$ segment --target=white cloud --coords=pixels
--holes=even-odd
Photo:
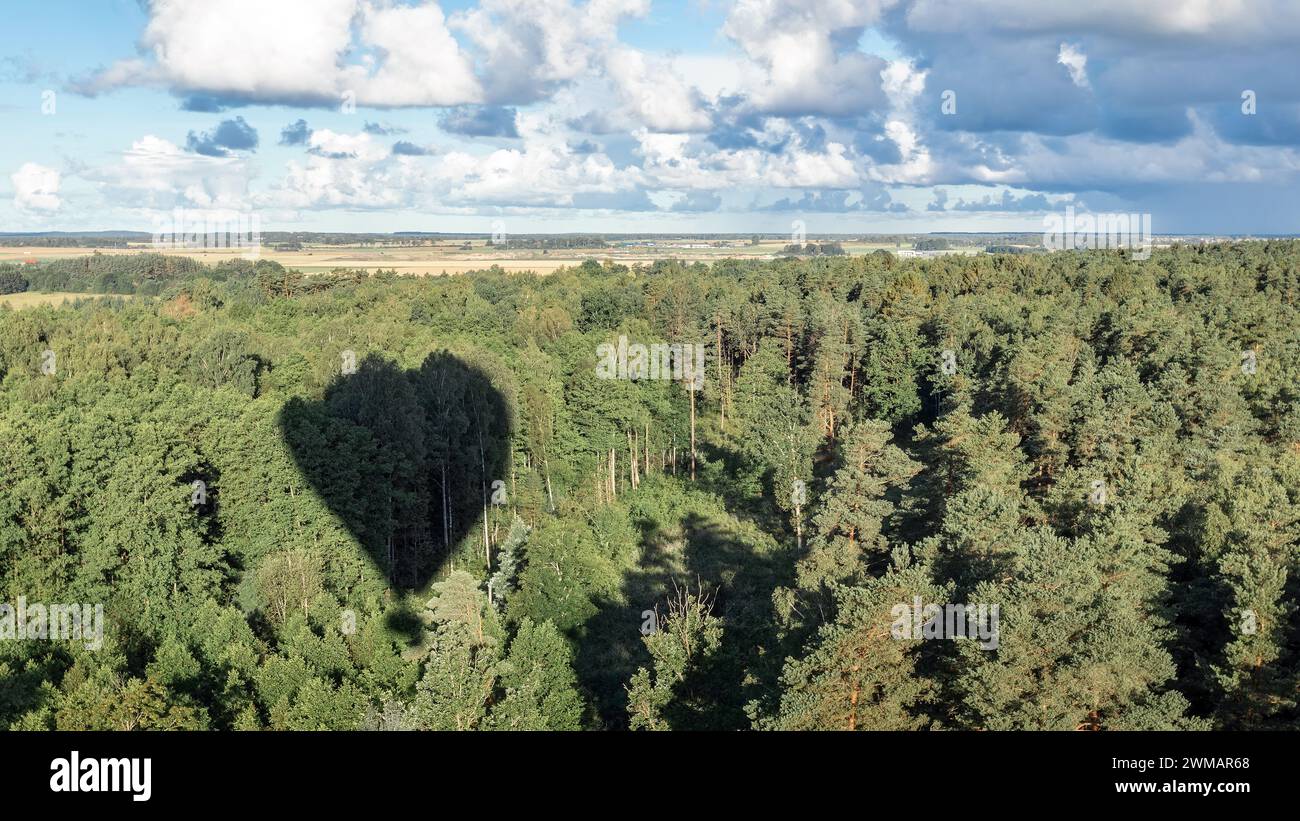
[[[219,208],[241,211],[249,208],[248,188],[252,173],[246,159],[235,157],[210,157],[187,152],[171,142],[153,135],[147,135],[132,143],[132,147],[122,153],[120,163],[81,170],[80,176],[98,185],[116,204],[131,207],[170,209],[176,206]]]
[[[634,171],[617,169],[606,157],[594,154],[580,159],[554,147],[535,147],[524,150],[502,149],[481,158],[457,152],[446,157],[435,171],[436,180],[444,187],[446,200],[450,203],[508,205],[569,205],[577,193],[611,193],[634,188],[639,175]]]
[[[1218,183],[1246,183],[1293,178],[1300,170],[1300,155],[1293,149],[1278,150],[1274,147],[1234,145],[1223,141],[1194,113],[1188,112],[1193,122],[1193,134],[1172,143],[1139,144],[1088,134],[1049,144],[1037,136],[1027,137],[1021,151],[1014,159],[1014,168],[1010,173],[986,176],[987,181],[1058,187],[1071,186],[1081,189],[1113,186],[1117,181],[1129,185],[1141,183],[1176,184],[1191,180]]]
[[[133,85],[265,105],[336,106],[347,90],[361,107],[424,107],[487,104],[467,112],[510,113],[520,134],[507,145],[446,131],[435,156],[394,155],[390,139],[342,131],[336,118],[295,111],[315,127],[304,156],[269,169],[271,153],[240,157],[199,157],[158,136],[144,136],[110,165],[63,173],[95,183],[110,206],[296,209],[396,209],[442,213],[567,207],[580,203],[710,202],[709,193],[745,191],[757,203],[794,190],[861,191],[866,187],[992,184],[1119,191],[1123,186],[1187,182],[1289,182],[1300,170],[1287,120],[1256,119],[1274,129],[1234,137],[1214,105],[1233,113],[1241,88],[1258,88],[1270,115],[1298,99],[1259,67],[1281,52],[1252,46],[1300,35],[1300,4],[1278,0],[1101,0],[1085,5],[1022,0],[732,0],[720,34],[731,41],[711,53],[679,55],[635,49],[619,40],[619,24],[648,13],[651,0],[478,0],[460,12],[427,0],[153,0],[139,58],[115,62],[83,87],[92,92]],[[60,203],[58,173],[30,163],[14,175],[15,201],[32,211]],[[415,114],[402,122],[414,143],[427,143],[441,112]],[[961,93],[960,116],[938,119],[938,94],[947,87]],[[898,43],[891,60],[864,52],[858,43]],[[1221,43],[1232,59],[1216,55],[1215,72],[1196,72]],[[1146,38],[1160,48],[1134,48],[1135,38]],[[1003,94],[1008,77],[1016,79],[1015,94]]]
[[[1086,71],[1087,57],[1077,46],[1063,42],[1060,45],[1057,62],[1065,66],[1074,85],[1080,88],[1089,88],[1090,84]]]
[[[61,204],[59,195],[61,180],[60,171],[28,161],[10,176],[14,189],[14,203],[20,210],[48,212],[58,210]]]
[[[385,7],[367,3],[363,7],[362,43],[383,53],[384,58],[372,74],[367,68],[352,66],[344,71],[343,84],[357,88],[357,102],[364,105],[388,106],[452,105],[482,101],[483,90],[467,58],[448,29],[441,8],[435,3],[417,7]]]
[[[617,193],[637,190],[643,177],[636,168],[617,168],[609,158],[600,153],[575,153],[568,145],[565,134],[552,132],[550,119],[540,115],[521,116],[520,127],[524,147],[480,153],[453,148],[436,156],[395,156],[365,133],[343,134],[321,129],[313,133],[307,160],[288,162],[284,177],[257,199],[259,206],[274,209],[387,209],[398,208],[445,213],[467,212],[465,207],[562,207],[572,205],[575,195],[587,193]]]
[[[357,0],[280,0],[271,4],[260,0],[214,0],[198,3],[181,0],[157,0],[150,6],[150,19],[140,43],[152,59],[121,61],[90,81],[92,91],[130,84],[161,84],[185,92],[240,96],[255,100],[319,101],[337,97],[340,87],[338,61],[350,44],[352,19],[357,10]]]
[[[823,150],[813,151],[791,141],[784,151],[777,153],[756,149],[712,151],[698,142],[693,143],[689,135],[656,133],[641,129],[634,134],[640,145],[646,184],[655,189],[700,190],[727,190],[737,188],[856,188],[862,180],[846,145],[828,141]],[[773,124],[773,136],[789,136],[793,130],[787,125]]]
[[[881,86],[889,102],[889,110],[883,130],[884,136],[896,145],[900,159],[895,163],[871,165],[864,176],[875,182],[907,184],[920,184],[930,181],[935,173],[936,167],[916,125],[915,103],[925,89],[927,72],[916,68],[911,60],[899,59],[889,62],[880,72]]]
[[[122,60],[79,85],[80,90],[95,93],[129,85],[157,85],[184,94],[198,94],[268,103],[339,104],[345,92],[353,92],[356,104],[377,106],[446,105],[480,101],[483,93],[467,59],[448,30],[441,9],[435,2],[418,7],[396,6],[389,0],[362,3],[355,0],[224,0],[157,0],[150,8],[150,19],[140,43],[152,59]],[[365,55],[360,62],[343,63],[352,50]]]
[[[585,5],[577,6],[569,0],[481,0],[478,7],[453,15],[450,25],[467,36],[483,55],[482,77],[488,98],[495,102],[529,102],[548,97],[564,85],[600,68],[604,56],[617,42],[617,26],[624,18],[644,16],[650,9],[650,0],[590,0]]]
[[[881,59],[858,51],[855,42],[844,38],[880,21],[883,12],[896,4],[897,0],[736,0],[722,30],[737,43],[753,63],[758,80],[746,90],[757,107],[762,111],[779,114],[823,113],[837,115],[861,114],[881,102],[878,82]]]
[[[340,133],[327,129],[319,129],[314,131],[308,139],[309,152],[331,159],[358,159],[375,161],[388,156],[388,150],[372,138],[371,134],[363,131],[355,134]]]
[[[639,121],[656,131],[671,132],[701,131],[709,128],[712,120],[701,104],[700,95],[677,74],[668,60],[649,59],[640,51],[628,48],[617,48],[609,54],[605,61],[610,79],[617,87],[624,101]]]

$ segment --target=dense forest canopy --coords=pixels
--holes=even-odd
[[[1300,242],[1262,242],[1158,250],[1145,262],[1107,251],[902,259],[886,254],[624,267],[592,261],[544,277],[491,271],[439,279],[345,272],[308,277],[265,260],[212,266],[165,256],[91,257],[0,270],[6,288],[128,295],[16,311],[0,306],[0,602],[102,604],[102,647],[79,641],[0,641],[0,726],[18,729],[1157,729],[1296,728],[1300,500]],[[916,602],[998,606],[997,644],[895,635],[896,608]],[[702,379],[676,379],[674,346],[704,346]],[[601,345],[625,359],[614,379],[597,377]],[[670,357],[651,379],[636,346]]]

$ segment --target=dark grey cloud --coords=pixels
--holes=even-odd
[[[1300,146],[1300,104],[1275,101],[1266,97],[1261,101],[1257,92],[1254,114],[1245,114],[1242,109],[1242,103],[1234,102],[1216,107],[1208,114],[1208,119],[1219,136],[1232,143],[1267,146]]]
[[[312,155],[328,159],[337,160],[345,160],[356,159],[357,154],[353,152],[332,152],[323,150],[317,146],[313,146],[307,151]]]
[[[893,202],[888,192],[881,187],[869,187],[860,191],[844,190],[827,190],[805,191],[800,199],[783,198],[760,209],[764,211],[779,212],[804,212],[827,213],[869,212],[902,213],[909,210],[905,204]]]
[[[869,130],[860,130],[855,133],[853,144],[856,151],[861,154],[870,158],[878,164],[896,164],[903,160],[902,154],[896,142],[886,136],[883,132],[873,128]]]
[[[984,136],[1007,133],[1062,137],[1087,133],[1134,143],[1168,143],[1193,135],[1197,119],[1209,123],[1227,142],[1260,145],[1296,145],[1297,132],[1287,108],[1300,105],[1300,54],[1281,37],[1232,36],[1250,14],[1224,11],[1221,22],[1200,32],[1186,31],[1152,9],[1135,8],[1128,26],[1101,14],[1082,26],[1077,15],[1056,9],[1052,4],[1027,4],[1015,22],[999,18],[982,19],[968,6],[930,2],[917,4],[964,15],[960,25],[950,19],[940,26],[933,15],[888,15],[888,33],[927,75],[925,89],[917,104],[927,138],[940,133],[975,133]],[[1063,43],[1086,57],[1085,82],[1077,82],[1059,59]],[[1273,107],[1260,106],[1254,120],[1241,115],[1241,93],[1249,88]],[[957,112],[944,114],[942,107],[944,91],[955,91]],[[1160,31],[1140,36],[1134,33],[1143,28]]]
[[[1081,191],[1078,196],[1091,210],[1152,214],[1152,233],[1181,233],[1294,234],[1297,229],[1297,216],[1300,212],[1300,188],[1285,181],[1272,182],[1234,183],[1193,182],[1165,184],[1146,183],[1112,188],[1104,192]]]
[[[435,150],[429,147],[421,146],[411,142],[402,140],[395,143],[392,148],[393,155],[410,156],[426,156],[436,154]]]
[[[460,106],[447,111],[440,120],[440,125],[446,132],[475,137],[494,137],[519,138],[516,124],[517,110],[511,107],[497,106]]]
[[[1052,210],[1053,206],[1042,193],[1028,194],[1017,197],[1009,190],[1004,190],[999,198],[989,194],[980,199],[969,201],[960,198],[948,205],[946,192],[936,191],[936,200],[927,206],[927,211],[988,212],[1020,212],[1039,213]]]
[[[393,136],[407,133],[407,129],[392,125],[388,123],[379,123],[367,121],[363,127],[363,131],[372,135],[379,136]]]
[[[815,153],[825,153],[827,140],[827,132],[822,124],[811,119],[802,119],[792,123],[802,146],[807,151]]]
[[[921,55],[917,67],[928,71],[924,92],[915,103],[929,130],[977,132],[1031,132],[1048,135],[1070,135],[1097,129],[1101,121],[1098,97],[1092,89],[1079,87],[1072,81],[1067,68],[1057,62],[1061,40],[1057,37],[1025,38],[1013,41],[971,38],[963,35],[932,36],[915,43]],[[945,92],[953,92],[948,99],[955,102],[955,113],[944,113]],[[1091,53],[1087,69],[1091,76],[1095,68]]]
[[[282,128],[279,144],[287,146],[306,145],[313,132],[304,119],[299,119],[296,121]]]
[[[774,153],[782,152],[787,144],[786,140],[775,141],[764,139],[763,132],[765,116],[754,110],[742,96],[731,95],[721,98],[713,112],[714,126],[706,138],[716,147],[723,150],[761,149]]]
[[[204,133],[189,132],[186,143],[187,150],[201,155],[215,157],[229,157],[236,151],[255,151],[259,143],[258,132],[241,117],[223,121],[215,128]]]
[[[339,98],[310,95],[293,95],[279,96],[271,101],[255,95],[212,91],[192,91],[177,89],[172,94],[178,98],[181,110],[199,113],[222,113],[228,110],[273,105],[302,109],[338,109],[340,102]],[[72,79],[67,85],[68,90],[87,97],[94,98],[113,89],[98,87],[93,80],[82,77]]]
[[[219,98],[201,94],[195,94],[182,98],[180,106],[182,110],[199,113],[223,113],[229,106]]]

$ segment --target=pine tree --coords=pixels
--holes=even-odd
[[[918,652],[922,637],[894,629],[900,617],[911,622],[911,609],[918,596],[926,604],[945,602],[945,592],[930,582],[928,567],[895,565],[880,577],[835,587],[835,620],[822,626],[802,657],[788,660],[782,680],[783,693],[778,714],[758,726],[786,730],[915,730],[930,725],[922,707],[938,694],[934,683],[918,669]]]
[[[550,622],[537,623],[526,617],[521,622],[512,641],[501,673],[500,686],[504,693],[501,699],[492,707],[490,724],[493,728],[515,730],[580,730],[584,707],[577,680],[572,668],[572,652],[564,639]]]
[[[700,591],[699,595],[680,589],[668,600],[667,614],[658,621],[657,628],[642,638],[653,660],[653,671],[642,666],[627,684],[629,724],[631,729],[658,730],[686,727],[700,720],[698,700],[705,685],[701,680],[702,672],[721,647],[723,631],[722,621],[712,614],[713,597]]]
[[[1184,717],[1188,701],[1169,686],[1176,670],[1162,643],[1167,637],[1152,620],[1144,602],[1132,600],[1107,587],[1105,574],[1100,570],[1106,544],[1088,538],[1069,540],[1041,527],[1020,533],[1014,546],[1013,574],[1009,579],[982,582],[973,590],[968,603],[999,607],[996,650],[966,641],[958,645],[962,668],[956,678],[957,724],[982,729],[1175,729],[1196,725]]]
[[[875,419],[843,426],[836,448],[836,469],[827,484],[819,511],[813,518],[814,537],[807,554],[798,564],[798,585],[807,591],[820,591],[838,583],[856,581],[887,566],[891,548],[881,532],[896,506],[886,496],[903,488],[922,467],[889,441],[893,436],[887,423]]]

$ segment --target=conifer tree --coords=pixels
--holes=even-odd
[[[822,626],[801,658],[788,660],[782,680],[783,693],[778,714],[758,726],[785,730],[913,730],[930,726],[922,707],[938,694],[935,685],[918,667],[918,654],[923,637],[912,633],[912,607],[918,599],[926,604],[944,603],[947,594],[930,581],[928,568],[899,562],[881,576],[835,587],[835,619]],[[907,629],[895,629],[901,617]]]
[[[890,548],[881,530],[896,507],[886,494],[902,489],[922,467],[891,442],[892,434],[886,422],[867,420],[843,426],[836,448],[836,470],[829,480],[819,510],[813,518],[814,536],[807,554],[798,564],[798,585],[805,590],[818,591],[835,584],[856,581],[887,566]]]

